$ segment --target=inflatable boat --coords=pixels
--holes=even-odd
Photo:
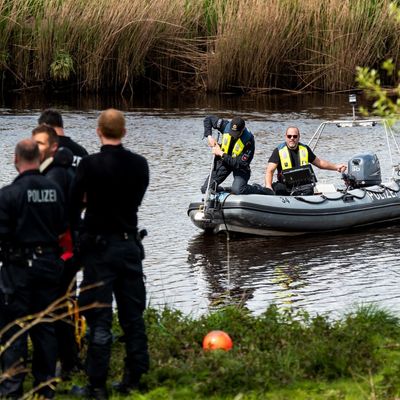
[[[217,233],[221,231],[228,231],[269,236],[294,235],[317,232],[343,230],[361,226],[391,221],[400,220],[400,189],[398,181],[392,181],[387,183],[348,190],[303,196],[232,195],[224,192],[213,195],[210,200],[211,205],[204,213],[204,206],[202,201],[194,202],[189,205],[188,214],[195,225],[208,232]]]
[[[393,161],[392,146],[400,153],[400,149],[390,126],[385,120],[379,119],[364,120],[355,118],[353,106],[353,120],[325,121],[319,126],[310,140],[309,145],[314,148],[325,128],[333,124],[338,127],[357,127],[381,125],[385,130],[392,169],[392,178],[387,182],[382,182],[379,161],[374,153],[364,153],[356,155],[348,162],[348,174],[343,176],[344,183],[343,188],[336,189],[332,184],[318,186],[311,178],[311,173],[305,168],[297,169],[288,179],[291,184],[291,196],[273,195],[234,195],[227,192],[214,193],[210,190],[205,196],[190,204],[187,212],[195,226],[207,232],[216,233],[224,231],[270,236],[295,235],[352,229],[367,225],[380,224],[400,220],[400,191],[399,164]],[[311,194],[303,195],[309,193],[312,186]]]

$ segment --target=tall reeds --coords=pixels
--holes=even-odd
[[[147,80],[165,88],[193,88],[209,91],[242,90],[268,91],[276,88],[294,90],[344,90],[354,87],[355,66],[375,66],[389,56],[399,63],[400,25],[389,13],[390,0],[206,0],[0,0],[0,67],[13,87],[24,88],[36,85],[65,83],[84,90],[134,91],[138,81]]]

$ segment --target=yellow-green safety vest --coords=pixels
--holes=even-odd
[[[229,149],[232,138],[232,136],[228,133],[224,133],[222,137],[222,142],[221,149],[224,153],[228,154]],[[244,149],[245,145],[242,141],[241,138],[238,138],[233,148],[232,153],[232,157],[236,157],[240,155]]]
[[[285,170],[293,168],[292,164],[288,147],[286,145],[279,149],[279,155],[282,168],[282,170]],[[299,158],[300,166],[303,166],[309,164],[308,157],[308,152],[307,148],[303,145],[299,144],[298,149],[299,147]]]

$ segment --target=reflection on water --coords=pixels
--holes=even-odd
[[[392,226],[351,232],[315,236],[282,238],[249,238],[238,237],[227,239],[225,235],[215,237],[203,235],[196,236],[188,244],[188,261],[195,272],[204,274],[208,282],[207,295],[211,304],[219,296],[231,296],[230,301],[234,302],[245,296],[247,306],[256,312],[262,312],[265,308],[266,303],[272,302],[279,305],[282,309],[306,310],[310,312],[328,313],[337,315],[357,304],[377,302],[382,306],[398,313],[400,312],[399,296],[400,268],[398,264],[398,254],[400,227]]]
[[[283,308],[303,309],[313,313],[326,311],[336,316],[356,304],[374,302],[400,314],[399,290],[400,276],[398,257],[400,227],[385,227],[342,234],[287,238],[231,237],[228,244],[225,234],[210,237],[204,236],[192,224],[186,214],[188,203],[200,196],[199,189],[208,172],[211,158],[209,150],[202,139],[204,115],[211,113],[227,117],[235,113],[243,114],[256,138],[256,154],[252,164],[252,182],[263,183],[265,164],[274,147],[282,141],[284,131],[288,125],[300,126],[303,141],[307,141],[318,125],[325,119],[351,115],[346,96],[273,96],[239,98],[230,96],[198,97],[170,97],[158,96],[142,99],[76,98],[68,104],[65,97],[58,100],[36,97],[34,103],[30,97],[20,96],[7,100],[0,111],[0,134],[2,149],[0,156],[0,185],[8,184],[16,174],[12,162],[13,149],[18,140],[29,135],[37,120],[41,108],[57,105],[63,112],[66,132],[92,152],[98,151],[99,145],[95,130],[98,110],[111,106],[126,110],[127,128],[126,146],[148,158],[151,172],[150,185],[139,213],[140,227],[146,227],[149,233],[144,242],[147,255],[144,266],[147,278],[148,302],[155,307],[167,305],[191,314],[205,313],[209,308],[228,303],[243,303],[256,313],[262,312],[272,302]],[[319,146],[316,152],[320,157],[344,163],[356,153],[371,149],[377,152],[385,177],[390,171],[389,160],[385,152],[386,145],[383,134],[373,134],[366,128],[361,134],[354,132],[345,135],[334,129]],[[317,171],[319,180],[332,179],[340,182],[340,175],[330,171]]]
[[[39,110],[49,107],[57,108],[67,111],[83,111],[100,110],[110,107],[118,108],[125,111],[142,110],[149,110],[163,114],[167,112],[186,114],[194,111],[203,115],[207,110],[219,111],[229,116],[238,111],[242,114],[250,114],[254,117],[264,119],[270,113],[288,113],[299,112],[304,116],[308,114],[309,116],[318,115],[327,117],[342,116],[346,114],[351,115],[347,100],[347,95],[336,94],[324,95],[319,93],[303,94],[284,94],[264,96],[256,96],[252,95],[238,96],[227,94],[220,95],[202,94],[187,94],[167,92],[150,93],[146,92],[137,92],[134,98],[126,98],[119,96],[113,96],[87,95],[71,93],[54,94],[50,97],[44,93],[20,93],[15,96],[0,97],[3,108],[19,112],[30,110]]]

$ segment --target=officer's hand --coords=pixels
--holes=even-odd
[[[344,173],[345,172],[347,168],[345,164],[338,164],[336,165],[337,169],[336,167],[337,172],[342,173]]]
[[[217,145],[217,142],[210,134],[208,137],[208,145],[211,147],[215,147],[213,146]]]
[[[223,153],[219,145],[216,143],[214,147],[212,147],[212,153],[217,156],[222,156]]]

